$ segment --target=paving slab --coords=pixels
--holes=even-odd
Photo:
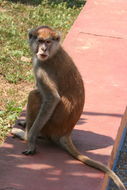
[[[126,25],[127,21],[127,8],[126,1],[124,0],[88,0],[86,5],[82,11],[79,16],[80,19],[75,21],[75,30],[78,30],[78,32],[91,34],[97,36],[99,35],[100,36],[110,37],[121,38],[127,39],[127,29]],[[80,25],[81,27],[78,26]]]
[[[127,101],[127,55],[126,57],[127,42],[126,38],[127,32],[127,27],[126,23],[127,15],[127,2],[123,0],[114,1],[116,0],[88,0],[86,5],[82,10],[63,43],[65,48],[73,58],[82,75],[86,91],[86,102],[84,107],[84,111],[72,134],[75,144],[82,153],[107,165],[109,162],[113,146],[120,124],[121,118],[125,109]],[[38,153],[34,156],[25,156],[20,153],[25,149],[26,145],[24,142],[17,139],[13,139],[10,135],[0,149],[0,190],[60,190],[95,190],[93,189],[99,190],[102,188],[104,177],[103,173],[80,163],[73,158],[61,149],[51,144],[43,144],[38,141]]]

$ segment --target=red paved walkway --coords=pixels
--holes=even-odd
[[[124,112],[127,100],[127,58],[126,54],[127,48],[127,2],[124,0],[88,0],[87,4],[72,27],[63,44],[75,61],[83,77],[86,90],[86,104],[82,116],[73,133],[73,138],[78,148],[83,153],[106,164],[108,163],[112,148],[120,123],[121,117]],[[25,144],[19,140],[8,137],[7,141],[3,145],[0,150],[0,189],[17,190],[81,190],[100,190],[103,182],[103,174],[96,170],[82,164],[74,159],[64,151],[52,145],[43,145],[39,146],[39,153],[32,157],[31,156],[27,157],[19,153],[25,148]]]

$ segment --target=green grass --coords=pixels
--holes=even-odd
[[[31,68],[31,64],[21,61],[22,56],[30,57],[30,54],[28,50],[27,37],[27,31],[31,28],[41,25],[50,25],[58,30],[62,31],[64,37],[67,32],[77,16],[83,5],[84,1],[76,0],[78,1],[73,1],[69,0],[65,2],[63,1],[54,0],[53,2],[48,0],[39,1],[25,1],[28,3],[24,4],[20,3],[21,1],[10,1],[4,1],[0,1],[0,5],[3,9],[0,15],[0,32],[1,36],[0,43],[1,48],[0,49],[0,73],[3,74],[7,81],[11,82],[16,83],[22,80],[28,80],[32,77],[29,77],[29,73],[25,72]],[[29,2],[33,2],[39,5],[30,5]]]
[[[13,93],[13,88],[15,88],[17,84],[21,86],[25,84],[32,85],[33,81],[32,70],[31,62],[29,60],[31,57],[29,50],[27,39],[27,34],[29,29],[33,28],[40,25],[48,25],[63,33],[63,39],[70,28],[85,3],[85,0],[24,0],[0,0],[0,75],[4,81],[7,85],[11,84],[12,91],[7,92],[7,97],[5,98],[4,94],[1,89],[3,88],[1,85],[0,89],[0,93],[2,102],[3,102],[0,108],[0,139],[4,138],[8,130],[9,126],[13,124],[18,115],[21,111],[24,104],[24,97],[20,98],[20,102],[16,97],[20,91],[17,93]],[[4,88],[6,93],[6,84]],[[4,95],[4,101],[2,98]],[[15,86],[13,87],[13,83]]]
[[[11,101],[7,103],[6,106],[6,110],[0,111],[0,142],[3,141],[3,140],[6,136],[9,130],[11,125],[15,123],[14,122],[17,118],[19,113],[22,111],[22,107],[18,106],[18,108],[16,104],[14,101]]]

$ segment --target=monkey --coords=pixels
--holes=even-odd
[[[80,153],[72,142],[71,133],[73,129],[80,117],[82,113],[85,102],[85,90],[83,80],[80,73],[72,59],[66,51],[62,48],[60,41],[61,38],[59,33],[50,27],[48,26],[40,26],[36,28],[29,31],[29,40],[30,48],[32,52],[33,56],[33,70],[35,78],[36,84],[36,88],[29,93],[28,97],[26,119],[26,126],[25,133],[23,130],[16,128],[12,128],[12,134],[22,139],[27,141],[27,148],[22,154],[28,155],[32,155],[36,153],[36,144],[37,138],[40,134],[55,143],[60,145],[69,153],[76,159],[90,166],[100,170],[107,174],[112,178],[119,188],[120,190],[124,190],[126,189],[124,185],[117,175],[110,169],[106,166],[100,162],[94,160]]]

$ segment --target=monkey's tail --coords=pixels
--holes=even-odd
[[[68,151],[73,157],[82,162],[90,166],[100,170],[107,174],[113,179],[114,183],[118,186],[119,190],[126,190],[125,186],[124,185],[120,179],[113,171],[103,164],[102,163],[89,158],[89,157],[86,156],[81,154],[76,148],[73,143],[71,137],[65,136],[66,137],[61,137],[60,142],[60,143],[66,151]]]

